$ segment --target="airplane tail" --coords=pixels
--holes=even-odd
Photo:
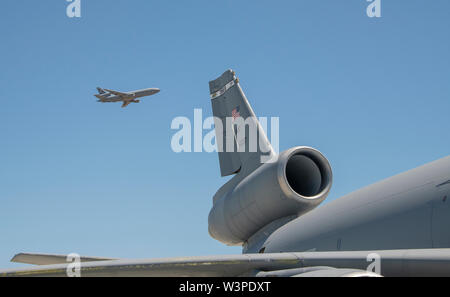
[[[264,251],[264,242],[270,234],[283,225],[317,207],[328,195],[332,182],[332,171],[328,161],[320,152],[312,148],[304,146],[293,147],[279,154],[275,153],[264,132],[263,121],[259,122],[240,86],[234,72],[228,69],[222,76],[210,82],[210,87],[213,113],[215,117],[216,141],[218,147],[221,172],[222,176],[236,174],[216,192],[213,198],[213,205],[208,218],[208,230],[212,237],[229,245],[244,245],[244,252],[252,252]],[[226,149],[221,151],[222,145]],[[230,147],[235,151],[228,151]]]
[[[215,122],[216,136],[219,153],[219,158],[221,173],[222,176],[226,176],[236,174],[244,168],[249,171],[253,171],[262,164],[261,158],[265,157],[269,160],[275,153],[265,134],[264,130],[257,119],[246,97],[239,84],[240,83],[233,70],[227,70],[218,78],[209,82],[213,114],[215,118]]]
[[[98,93],[101,94],[105,94],[106,93],[102,88],[98,87],[97,86]]]

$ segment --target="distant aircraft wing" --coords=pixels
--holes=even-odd
[[[123,103],[121,107],[124,108],[128,106],[131,102],[132,101],[123,101]]]
[[[80,264],[81,270],[81,276],[93,277],[100,276],[138,276],[161,277],[165,276],[176,277],[225,277],[248,276],[319,276],[323,277],[332,276],[375,276],[376,274],[367,271],[374,253],[379,255],[381,272],[382,276],[450,276],[450,249],[423,249],[421,250],[352,251],[338,252],[316,252],[261,254],[249,254],[225,256],[214,256],[135,260],[125,259],[106,261],[85,262]],[[70,264],[58,264],[19,269],[0,270],[0,276],[65,276]]]
[[[131,95],[132,94],[116,91],[108,89],[103,89],[106,91],[114,95],[125,97],[127,97]]]

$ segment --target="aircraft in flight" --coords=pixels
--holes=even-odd
[[[123,102],[122,107],[123,108],[127,106],[131,103],[138,103],[141,101],[136,99],[139,98],[153,95],[160,92],[160,90],[156,88],[151,88],[139,90],[128,92],[121,92],[108,89],[104,89],[99,87],[97,87],[98,94],[93,95],[98,98],[98,102],[103,102],[101,103],[110,102]]]
[[[209,232],[212,237],[228,245],[243,246],[243,255],[189,257],[158,259],[113,259],[90,257],[80,257],[80,276],[216,276],[296,277],[319,276],[323,277],[346,276],[450,276],[450,156],[384,180],[356,191],[319,207],[330,191],[333,177],[330,164],[324,155],[314,148],[303,146],[294,147],[279,154],[275,153],[253,111],[233,71],[228,70],[218,78],[209,83],[213,113],[217,120],[215,127],[219,147],[232,139],[234,148],[242,146],[246,149],[219,151],[219,160],[221,176],[234,176],[219,189],[213,198],[213,205],[209,215]],[[37,265],[31,268],[13,269],[0,271],[0,276],[64,276],[70,266],[65,255],[34,254],[22,253],[16,255],[11,261]],[[259,146],[256,150],[248,150],[251,138],[237,136],[244,125],[256,127]],[[234,126],[229,130],[226,122],[230,117]]]

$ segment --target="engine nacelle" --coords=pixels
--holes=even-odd
[[[248,175],[243,178],[237,183],[232,180],[219,191],[221,195],[215,199],[213,207],[209,215],[209,232],[212,237],[228,245],[238,245],[243,243],[259,230],[268,224],[278,219],[295,215],[301,215],[315,208],[327,197],[332,185],[332,171],[328,160],[317,150],[307,147],[295,147],[280,154],[276,162],[264,164]],[[222,194],[223,189],[227,190]]]

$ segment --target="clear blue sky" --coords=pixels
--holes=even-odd
[[[172,119],[177,116],[193,117],[193,108],[202,108],[206,117],[211,115],[208,82],[230,67],[236,70],[246,93],[258,116],[280,116],[280,149],[284,150],[297,145],[308,145],[321,150],[329,159],[334,171],[334,185],[328,201],[387,177],[448,155],[450,143],[450,0],[382,0],[382,19],[367,18],[365,0],[246,1],[228,0],[162,1],[82,0],[82,19],[69,19],[65,12],[67,2],[63,0],[44,1],[4,0],[0,5],[0,99],[0,267],[15,267],[7,261],[17,252],[76,253],[95,256],[141,258],[240,253],[240,248],[227,247],[209,237],[207,230],[207,218],[215,191],[228,179],[221,178],[216,154],[200,153],[174,154],[170,147]],[[122,110],[118,104],[99,104],[93,96],[96,86],[123,90],[158,87],[162,93]]]

